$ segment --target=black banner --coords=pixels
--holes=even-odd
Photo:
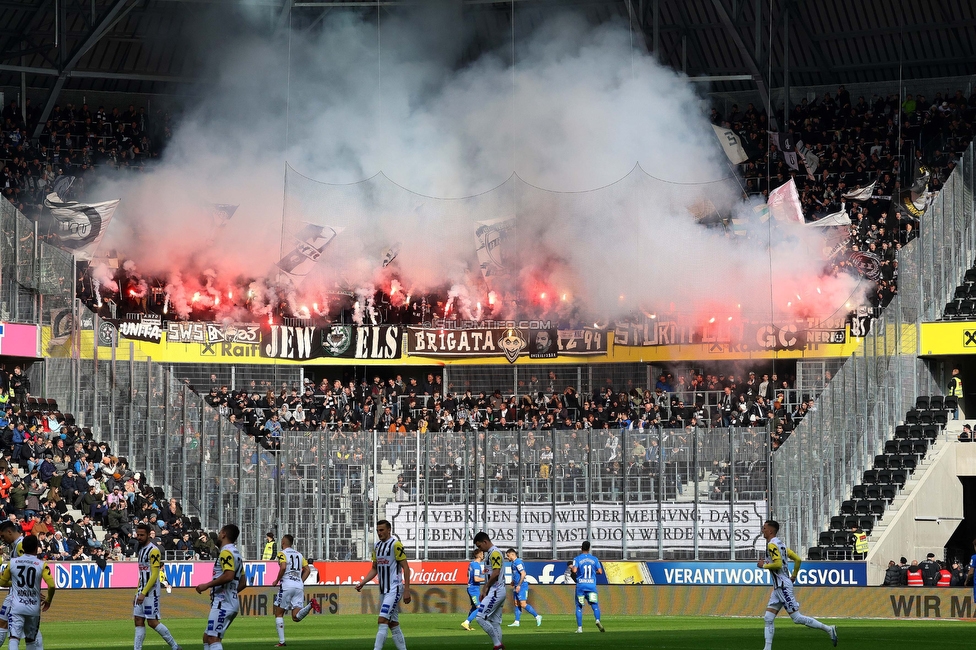
[[[402,355],[402,328],[398,326],[354,326],[336,325],[327,327],[271,325],[262,328],[260,334],[260,352],[262,357],[302,361],[327,357],[357,359],[399,359]]]

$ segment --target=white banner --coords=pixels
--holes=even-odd
[[[859,187],[847,192],[843,194],[843,198],[852,200],[865,201],[870,199],[874,191],[877,181],[875,181],[864,187]]]
[[[628,503],[625,528],[621,503],[556,503],[554,514],[552,504],[521,504],[521,523],[516,503],[488,503],[487,516],[483,504],[425,504],[387,502],[385,516],[392,524],[395,533],[407,547],[418,545],[433,549],[453,549],[461,551],[470,547],[472,535],[486,527],[493,542],[500,546],[518,546],[520,539],[522,550],[547,551],[552,549],[553,531],[555,527],[557,553],[574,552],[587,539],[596,550],[621,550],[625,533],[628,551],[652,551],[658,549],[658,540],[662,538],[664,549],[693,549],[695,544],[694,521],[698,521],[698,548],[702,550],[728,550],[731,534],[737,550],[762,550],[765,545],[760,529],[767,516],[766,501],[739,501],[731,509],[728,503],[708,501],[700,504],[696,511],[693,503],[671,502],[662,503],[659,511],[657,503]]]

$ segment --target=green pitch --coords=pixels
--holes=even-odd
[[[661,649],[736,649],[759,650],[764,646],[762,618],[747,619],[639,617],[605,618],[606,633],[602,634],[594,627],[592,615],[584,617],[584,634],[577,636],[574,616],[544,616],[543,627],[537,628],[531,617],[523,616],[523,628],[507,628],[513,618],[506,612],[504,638],[507,650],[536,650],[584,647],[588,650]],[[972,648],[973,626],[967,622],[830,620],[838,626],[839,648],[875,648],[917,650],[937,643],[940,648]],[[376,629],[374,616],[344,615],[340,617],[311,616],[298,625],[286,619],[286,638],[289,649],[366,650],[372,648]],[[479,627],[468,633],[458,626],[463,617],[455,615],[418,614],[402,616],[402,625],[409,650],[469,648],[491,650],[489,638]],[[42,625],[45,649],[99,650],[105,648],[132,648],[132,624],[123,622],[67,623],[44,621]],[[277,641],[273,617],[260,618],[238,618],[224,640],[224,650],[254,650],[272,648]],[[825,650],[832,647],[828,637],[822,632],[796,626],[786,617],[778,618],[774,650]],[[205,620],[173,619],[164,621],[185,650],[200,649]],[[145,650],[169,650],[155,632],[147,631]],[[386,649],[394,650],[392,638],[387,639]]]

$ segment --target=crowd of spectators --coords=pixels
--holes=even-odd
[[[163,550],[182,551],[187,556],[211,557],[217,552],[213,537],[200,530],[199,519],[186,517],[176,499],[165,499],[161,489],[150,487],[140,472],[135,471],[104,442],[95,441],[90,429],[77,427],[71,414],[62,413],[48,400],[39,400],[30,394],[30,381],[19,366],[9,372],[0,365],[0,517],[14,522],[24,533],[37,536],[42,556],[54,560],[89,560],[101,563],[131,557],[136,553],[135,524],[148,523]],[[97,534],[96,525],[105,529],[105,536]]]
[[[968,566],[964,563],[954,560],[950,563],[944,561],[936,560],[934,553],[929,553],[924,561],[912,560],[910,564],[906,557],[901,557],[898,563],[893,560],[889,561],[882,586],[901,587],[907,586],[932,587],[961,587],[966,586],[968,578]]]
[[[726,115],[713,108],[711,122],[727,126],[740,134],[751,159],[740,165],[746,195],[764,196],[793,177],[808,221],[840,211],[844,203],[852,222],[847,234],[833,252],[832,260],[837,270],[860,274],[865,268],[851,259],[850,253],[870,253],[879,263],[870,265],[869,279],[877,284],[870,297],[875,306],[886,306],[897,292],[898,265],[895,253],[917,235],[920,220],[900,207],[899,199],[915,180],[918,167],[924,164],[930,171],[928,190],[938,192],[972,139],[976,120],[976,91],[967,98],[961,90],[929,97],[909,93],[899,105],[899,94],[854,97],[841,85],[835,93],[797,104],[789,111],[788,128],[783,128],[783,113],[778,114],[778,129],[772,129],[764,111],[749,103],[744,109],[734,104]],[[797,152],[797,169],[787,163],[788,153],[780,150],[781,141],[770,136],[770,130],[790,133]],[[876,181],[873,196],[867,201],[844,200],[843,194]]]
[[[157,156],[171,136],[171,115],[163,110],[151,115],[141,106],[114,107],[65,104],[55,105],[36,140],[32,137],[40,117],[40,111],[28,100],[23,108],[13,101],[2,109],[2,126],[0,130],[0,158],[4,161],[0,176],[2,195],[28,216],[38,217],[44,198],[58,177],[65,175],[75,177],[74,195],[81,196],[93,177],[111,169],[142,171],[149,160]]]

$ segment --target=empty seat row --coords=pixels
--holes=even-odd
[[[920,459],[927,453],[929,441],[923,438],[921,439],[901,439],[889,440],[885,442],[884,453],[890,455],[913,455]]]
[[[933,424],[931,425],[896,425],[895,430],[894,439],[925,439],[931,442],[937,439],[941,431],[941,426]]]
[[[880,518],[883,516],[887,508],[888,502],[884,499],[865,499],[859,500],[851,499],[843,502],[841,508],[841,514],[846,515],[874,515]]]
[[[904,420],[906,425],[938,425],[945,426],[948,421],[948,412],[944,410],[929,410],[921,411],[913,409],[907,413]]]
[[[866,485],[896,485],[900,487],[905,485],[908,481],[908,477],[910,473],[907,469],[869,469],[864,471],[864,477],[862,482]]]
[[[859,484],[852,489],[851,496],[852,500],[884,500],[888,503],[892,502],[897,494],[899,486],[892,484],[879,485]]]
[[[876,522],[876,517],[872,515],[839,515],[831,517],[830,528],[831,531],[848,531],[853,527],[866,531],[872,530]]]

